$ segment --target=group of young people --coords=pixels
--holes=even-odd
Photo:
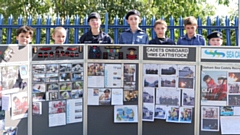
[[[197,45],[201,46],[202,45],[206,45],[206,39],[201,35],[196,33],[197,27],[198,27],[196,18],[192,16],[184,18],[184,27],[186,34],[178,39],[177,44],[172,40],[166,36],[167,27],[167,23],[163,20],[157,20],[154,25],[154,30],[157,36],[153,39],[149,41],[147,33],[139,27],[141,21],[140,12],[136,10],[132,10],[127,13],[125,18],[130,27],[130,28],[121,33],[119,40],[119,44],[152,44],[175,45]],[[89,15],[88,19],[88,23],[90,26],[90,30],[86,33],[81,36],[78,43],[93,44],[112,44],[112,38],[107,34],[101,31],[101,16],[96,12],[94,12]],[[18,44],[23,45],[27,45],[32,41],[33,33],[33,29],[29,26],[23,26],[17,30],[17,36]],[[56,27],[53,32],[52,37],[54,44],[64,44],[66,37],[67,31],[62,27]],[[208,44],[212,46],[221,46],[223,42],[222,37],[223,39],[222,33],[218,31],[215,31],[207,36],[208,40]]]

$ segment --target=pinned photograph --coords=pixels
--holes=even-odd
[[[161,73],[161,75],[177,75],[177,65],[160,65]]]
[[[42,113],[42,103],[40,102],[33,102],[32,105],[32,111],[33,115],[41,115]]]
[[[182,106],[194,106],[195,104],[195,97],[194,93],[196,93],[192,90],[187,90],[183,89],[182,92]]]
[[[50,101],[49,104],[49,114],[53,114],[62,113],[66,112],[66,101],[64,100],[60,100],[62,101]]]
[[[51,73],[47,74],[46,75],[46,82],[58,82],[58,79],[59,75],[55,73],[53,74],[49,74]]]
[[[83,97],[83,90],[82,89],[80,90],[72,90],[71,93],[71,98],[74,99]]]
[[[195,66],[183,65],[178,65],[179,73],[179,77],[182,78],[194,78],[195,76]]]
[[[11,113],[11,117],[13,120],[16,119],[20,119],[26,117],[27,117],[28,105],[28,101],[27,92],[18,92],[20,93],[15,93],[11,95],[12,109]]]
[[[227,97],[227,72],[225,71],[202,71],[201,84],[201,103],[204,105],[226,105]]]
[[[230,95],[229,93],[228,98],[228,105],[233,106],[240,106],[240,95]]]
[[[228,86],[228,92],[231,93],[237,93],[235,94],[240,93],[240,83],[230,83],[229,81]]]
[[[42,84],[32,84],[33,89],[33,93],[35,93],[46,92],[46,88],[44,83],[40,83]]]
[[[59,81],[71,81],[72,77],[71,73],[60,73],[59,76]]]
[[[155,111],[154,118],[157,119],[166,119],[166,114],[167,106],[159,105],[155,105]]]
[[[126,105],[116,106],[115,104],[114,109],[114,123],[137,123],[138,121],[138,116],[137,105]]]
[[[46,66],[44,65],[32,65],[32,68],[33,74],[42,74],[46,73]]]
[[[104,76],[104,64],[98,63],[89,63],[88,66],[88,76]]]
[[[161,80],[160,86],[163,87],[169,87],[176,88],[176,87],[178,83],[177,82],[177,78],[175,77],[169,76],[165,77],[167,76],[163,77],[162,75]]]
[[[60,92],[60,99],[70,99],[71,97],[71,91],[62,91],[64,92]]]
[[[214,107],[208,106],[208,107],[206,106],[202,106],[202,118],[205,119],[218,119],[219,117],[219,107]]]
[[[138,91],[137,90],[133,91],[129,90],[130,91],[124,91],[124,101],[130,102],[133,101],[138,101]]]
[[[45,93],[33,93],[32,95],[33,101],[44,101],[45,99]]]
[[[147,75],[158,75],[159,71],[159,65],[157,64],[144,64],[144,74]]]
[[[72,70],[72,64],[60,64],[59,67],[59,71],[62,72],[71,72]]]
[[[45,74],[33,74],[33,81],[34,83],[45,82]]]
[[[124,82],[135,82],[136,80],[136,64],[124,64]]]
[[[159,77],[157,76],[144,76],[144,87],[158,87]]]
[[[99,105],[110,105],[111,103],[111,90],[109,89],[99,89]]]
[[[166,122],[178,122],[179,120],[179,107],[170,107],[169,109],[168,107],[167,113]]]
[[[136,82],[124,82],[124,90],[135,90],[136,88]]]
[[[143,93],[143,103],[155,103],[155,89],[153,88],[144,88]]]
[[[154,104],[144,103],[143,104],[143,108],[142,112],[143,110],[142,120],[145,121],[154,121],[154,107],[155,109]]]
[[[73,83],[69,82],[67,83],[60,83],[59,85],[60,91],[68,91],[72,90],[72,86],[71,88],[72,84]]]
[[[77,72],[85,70],[84,69],[83,64],[81,63],[77,64],[72,64],[72,72]]]
[[[179,78],[178,85],[179,88],[192,89],[194,88],[194,79],[192,78]]]
[[[82,73],[84,72],[80,72],[78,73],[72,73],[72,81],[83,81],[84,74]]]
[[[59,92],[53,91],[49,91],[51,92],[47,92],[46,95],[46,100],[52,101],[50,100],[55,100],[59,99]]]
[[[47,89],[48,93],[50,91],[58,91],[59,90],[59,86],[58,83],[50,83],[48,84],[47,85]]]
[[[220,116],[233,116],[234,114],[234,107],[232,106],[220,106]]]
[[[72,82],[72,90],[76,90],[83,89],[83,82],[82,81],[78,81],[76,82]]]
[[[47,64],[46,67],[46,73],[58,73],[59,67],[58,69],[58,64]]]
[[[183,123],[191,123],[192,121],[192,108],[188,107],[180,107],[180,122]]]
[[[240,82],[240,72],[229,72],[228,75],[228,82]]]
[[[7,79],[18,78],[19,68],[18,66],[8,66],[7,69],[7,75],[4,75],[3,73],[3,77],[6,76],[7,76]],[[3,69],[4,69],[4,68],[3,67]]]
[[[180,106],[180,90],[174,89],[157,89],[156,92],[156,104],[163,105],[169,105],[176,106]]]
[[[18,67],[20,68],[19,69],[21,78],[28,78],[28,66],[26,65],[22,65]]]

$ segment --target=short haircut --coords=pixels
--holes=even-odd
[[[161,24],[159,25],[163,25],[167,27],[167,23],[163,20],[160,19],[156,21],[154,25],[154,29],[156,26],[156,25]]]
[[[187,17],[184,19],[184,26],[189,25],[197,25],[197,19],[195,17],[191,16]]]
[[[57,32],[62,30],[66,32],[66,29],[62,27],[56,27],[53,32],[53,35]]]
[[[17,28],[16,35],[19,36],[20,34],[21,33],[29,33],[31,37],[33,37],[33,33],[34,29],[32,27],[24,25],[25,26],[23,26],[18,29]]]
[[[208,75],[205,75],[203,79],[203,81],[205,81],[209,79],[210,77],[210,79],[212,78]]]

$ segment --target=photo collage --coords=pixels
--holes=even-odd
[[[202,115],[201,120],[201,130],[204,131],[219,131],[220,129],[220,118],[223,116],[228,116],[229,118],[237,116],[239,116],[240,114],[240,70],[236,67],[223,65],[221,66],[204,66],[206,65],[202,66],[201,77],[201,111]],[[227,118],[226,121],[227,123]]]
[[[79,63],[76,63],[72,64],[38,64],[32,65],[32,85],[33,101],[48,101],[62,99],[74,99],[81,98],[83,95],[83,64]]]
[[[195,102],[195,98],[194,94],[195,88],[195,67],[194,65],[160,64],[144,64],[143,71],[143,87],[144,85],[142,98],[143,102],[143,107],[142,112],[143,110],[142,121],[154,121],[154,119],[163,119],[167,122],[184,123],[192,123],[192,112]]]
[[[138,92],[136,84],[137,65],[135,64],[109,64],[93,63],[89,63],[88,66],[88,105],[124,105],[124,102],[127,102],[138,101]]]

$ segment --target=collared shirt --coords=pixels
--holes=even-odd
[[[122,33],[121,33],[119,41],[119,44],[148,44],[148,36],[143,30],[139,28],[134,34],[131,30],[132,29],[128,29]]]
[[[112,40],[110,36],[107,34],[101,31],[100,31],[99,35],[93,35],[90,29],[88,32],[81,36],[78,43],[94,44],[112,44]]]
[[[199,34],[195,34],[190,40],[187,35],[186,33],[185,35],[179,38],[177,44],[178,45],[194,45],[201,46],[202,44],[202,46],[206,45],[206,42],[203,36]]]
[[[151,40],[150,42],[149,40],[149,44],[157,44],[170,45],[175,45],[175,42],[172,40],[166,37],[167,38],[160,38],[156,37],[156,38]]]

